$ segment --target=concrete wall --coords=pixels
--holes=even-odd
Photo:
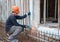
[[[41,24],[40,23],[40,0],[34,0],[34,21],[37,22],[37,25]]]

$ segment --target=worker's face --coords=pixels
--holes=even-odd
[[[15,14],[13,15],[18,15],[19,14],[19,10],[15,11]]]
[[[17,16],[19,14],[19,10],[17,10],[16,12]]]

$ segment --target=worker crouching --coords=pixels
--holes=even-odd
[[[9,38],[7,38],[11,41],[9,42],[18,42],[17,37],[19,34],[20,33],[22,32],[23,28],[26,28],[28,26],[26,25],[22,25],[18,23],[17,24],[17,19],[23,19],[27,17],[28,16],[30,16],[30,14],[27,14],[26,16],[26,14],[22,16],[20,16],[18,15],[19,11],[19,10],[18,6],[13,6],[12,9],[12,13],[11,14],[6,21],[5,27],[5,31],[9,34]]]

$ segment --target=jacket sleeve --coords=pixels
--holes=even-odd
[[[27,17],[26,13],[25,15],[21,16],[16,16],[15,15],[16,19],[23,19]]]
[[[26,28],[26,25],[22,25],[16,22],[18,21],[14,20],[16,19],[14,18],[15,19],[11,18],[12,23],[16,26],[20,26],[24,28]]]

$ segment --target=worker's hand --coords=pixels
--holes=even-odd
[[[27,25],[26,28],[28,30],[32,29],[31,28],[31,26]]]
[[[22,25],[23,28],[26,28],[26,25]]]
[[[31,28],[31,27],[27,25],[26,28]]]
[[[32,15],[31,14],[31,12],[28,12],[28,16]]]

